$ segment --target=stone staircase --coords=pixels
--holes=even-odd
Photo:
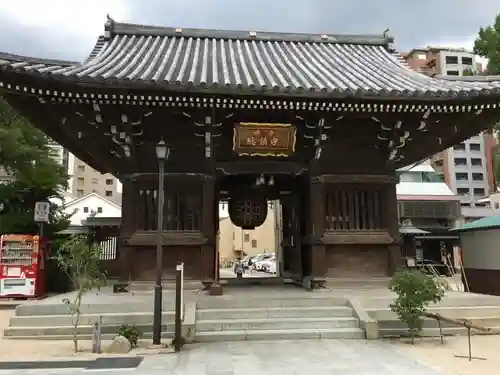
[[[343,298],[314,298],[310,297],[302,298],[277,298],[256,299],[252,298],[245,299],[226,300],[214,298],[210,300],[198,301],[196,313],[196,323],[195,342],[259,340],[304,339],[334,338],[339,339],[361,339],[365,337],[364,331],[360,329],[358,319],[354,317],[353,309],[347,305],[347,301]]]
[[[8,338],[17,339],[70,339],[73,333],[73,317],[69,315],[62,315],[17,316],[13,316],[10,320],[9,325],[4,331],[4,337]],[[144,312],[134,312],[130,313],[112,313],[82,314],[80,318],[80,323],[78,329],[78,335],[80,339],[91,339],[94,321],[102,320],[102,339],[112,339],[117,333],[123,324],[130,325],[134,325],[144,333],[144,338],[150,337],[152,333],[152,324],[153,318],[152,313]],[[164,337],[169,337],[173,335],[173,330],[174,312],[163,312],[163,326],[162,331]]]
[[[466,319],[478,325],[490,328],[494,334],[500,334],[500,298],[496,296],[482,295],[470,293],[464,293],[452,292],[447,294],[439,304],[429,306],[426,310],[432,313],[438,313],[443,316],[454,319]],[[363,301],[364,309],[369,316],[378,322],[379,334],[380,337],[393,337],[406,336],[408,332],[408,328],[404,323],[400,322],[395,313],[392,312],[388,306],[392,299],[388,297],[382,298],[373,298]],[[437,336],[440,334],[439,325],[437,321],[433,319],[425,318],[423,329],[420,333],[421,336]],[[464,335],[468,333],[466,328],[442,322],[441,326],[443,334],[448,335]],[[474,334],[480,334],[480,332],[472,330]]]

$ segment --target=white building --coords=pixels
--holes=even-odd
[[[85,220],[92,215],[96,217],[117,218],[121,218],[121,207],[115,203],[103,197],[96,193],[90,193],[83,197],[71,200],[64,205],[64,210],[66,214],[72,214],[70,226],[77,226],[81,225],[83,220]]]
[[[398,200],[455,200],[459,199],[441,178],[431,165],[430,160],[427,160],[411,168],[406,167],[398,169],[400,181],[396,188]]]

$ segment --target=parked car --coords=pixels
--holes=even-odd
[[[276,263],[275,261],[271,263],[267,272],[269,272],[271,274],[275,274],[277,273],[276,268]]]
[[[271,257],[267,259],[260,262],[260,266],[262,271],[270,273],[271,268],[274,264],[275,265],[276,260],[275,257]]]
[[[256,270],[262,270],[262,262],[274,256],[274,254],[257,254],[259,255],[254,256],[252,260],[252,268]]]

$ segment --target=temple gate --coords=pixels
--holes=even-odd
[[[165,166],[163,228],[163,263],[165,279],[173,275],[175,262],[184,261],[186,277],[210,283],[218,279],[216,243],[219,199],[229,200],[232,222],[246,229],[260,225],[269,200],[279,200],[282,204],[284,268],[296,282],[309,287],[320,287],[326,278],[391,275],[400,263],[400,245],[396,200],[397,168],[418,162],[487,128],[500,119],[498,81],[470,78],[467,82],[428,78],[403,65],[392,49],[392,39],[385,34],[372,36],[312,35],[168,28],[118,23],[110,18],[92,53],[81,63],[0,54],[0,91],[9,103],[48,135],[98,171],[116,174],[123,183],[123,213],[118,252],[121,280],[153,280],[156,261],[154,248],[157,240],[158,164],[154,151],[156,143],[163,139],[171,151]]]

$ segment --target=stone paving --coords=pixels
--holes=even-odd
[[[351,340],[297,340],[299,341],[245,342],[229,342],[187,346],[180,354],[148,355],[137,368],[123,370],[117,369],[108,371],[98,370],[102,374],[118,374],[122,373],[142,375],[293,375],[330,375],[334,374],[351,375],[441,375],[440,373],[393,349],[390,344],[379,341]],[[0,374],[61,374],[62,370],[38,370],[0,371]],[[69,375],[90,372],[82,369],[68,369],[64,373]]]

